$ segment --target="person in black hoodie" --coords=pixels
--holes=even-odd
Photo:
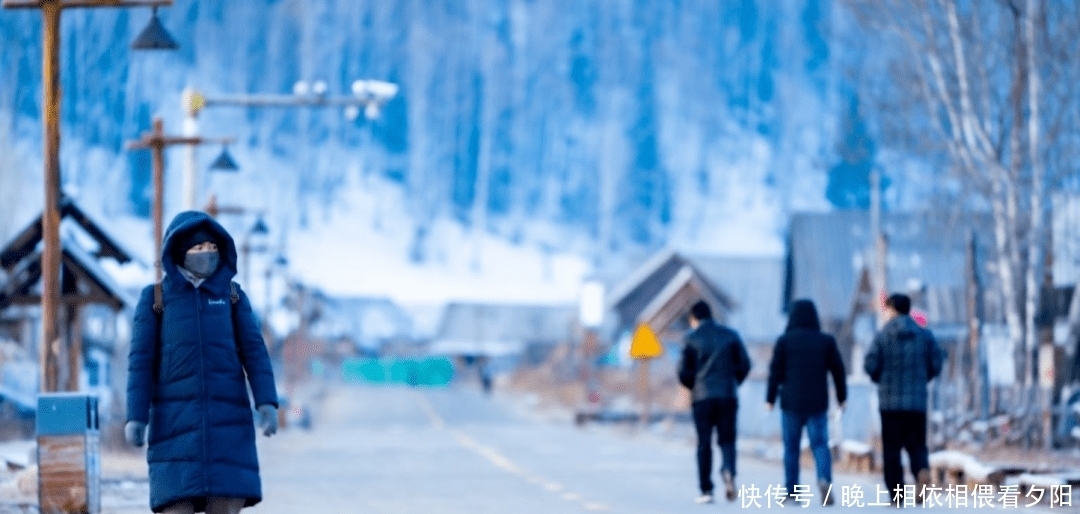
[[[818,484],[826,505],[833,504],[831,458],[828,443],[828,390],[827,375],[832,375],[838,402],[842,410],[847,397],[845,368],[834,337],[822,332],[816,308],[811,300],[798,300],[793,303],[785,333],[778,339],[773,353],[767,389],[766,407],[771,411],[779,395],[781,401],[785,475],[786,485],[790,494],[798,483],[801,435],[805,425],[817,468]]]
[[[738,334],[731,329],[715,322],[712,318],[711,310],[706,302],[698,302],[692,307],[689,319],[692,330],[686,337],[678,374],[680,382],[692,392],[692,412],[698,439],[697,458],[701,494],[696,503],[713,503],[712,462],[712,434],[715,429],[723,458],[721,473],[726,489],[726,498],[731,502],[737,497],[734,483],[736,454],[735,447],[738,386],[746,379],[751,367],[749,356]]]

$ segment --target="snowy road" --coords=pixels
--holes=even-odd
[[[332,390],[314,429],[309,432],[290,430],[268,440],[259,438],[265,500],[260,506],[243,511],[257,514],[315,512],[326,513],[465,514],[614,512],[651,514],[743,510],[740,501],[701,506],[691,503],[696,491],[693,448],[684,441],[665,441],[651,435],[619,436],[603,426],[584,429],[538,421],[514,412],[504,399],[488,399],[471,390],[425,390],[345,388]],[[783,479],[779,464],[746,458],[739,460],[739,481],[762,489]],[[861,485],[871,503],[878,478],[870,475],[837,475],[837,484]],[[107,508],[106,512],[129,514],[139,510]],[[924,510],[960,512],[964,509],[937,508]],[[855,511],[838,505],[828,511]],[[826,511],[824,507],[813,505],[807,510]],[[803,477],[810,477],[812,471],[804,468]],[[802,506],[787,504],[787,511]]]

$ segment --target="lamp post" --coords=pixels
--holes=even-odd
[[[273,260],[271,265],[266,268],[265,273],[265,298],[263,320],[264,338],[269,348],[273,339],[273,333],[270,327],[270,319],[272,307],[272,294],[271,290],[272,284],[272,275],[275,269],[285,272],[284,271],[288,263],[287,258],[280,254]]]
[[[61,261],[61,250],[59,237],[61,172],[59,159],[61,91],[60,72],[60,23],[62,10],[69,8],[121,7],[154,7],[171,5],[173,0],[3,0],[2,7],[13,9],[40,9],[43,16],[43,98],[42,105],[44,165],[44,204],[41,223],[43,245],[41,265],[42,295],[42,337],[40,347],[40,390],[46,393],[59,390],[59,370],[58,357],[60,344],[56,310],[59,303],[59,284]],[[159,38],[163,35],[172,41],[154,14],[150,26],[142,32]],[[141,51],[145,46],[132,46]]]
[[[357,80],[352,83],[352,95],[331,95],[327,93],[327,84],[321,80],[310,84],[303,81],[295,83],[293,94],[242,94],[208,95],[189,87],[182,92],[182,106],[185,114],[184,129],[185,136],[196,137],[199,131],[198,116],[203,109],[213,106],[276,108],[308,107],[315,108],[342,108],[346,118],[352,120],[358,117],[362,108],[366,118],[375,119],[380,115],[382,107],[396,95],[399,89],[396,84],[375,80]],[[189,147],[185,162],[184,189],[185,206],[189,209],[196,208],[198,181],[195,147]]]
[[[265,245],[252,246],[251,238],[255,236],[263,236],[269,233],[269,229],[260,215],[256,222],[246,234],[241,248],[242,256],[242,261],[243,285],[248,286],[251,284],[250,279],[250,254],[253,252],[266,252],[269,248]]]
[[[581,373],[586,388],[587,402],[590,408],[599,401],[596,389],[596,379],[593,368],[593,360],[596,356],[599,346],[599,331],[603,324],[605,306],[604,301],[604,284],[598,280],[586,280],[583,284],[580,292],[579,315],[579,321],[584,330],[584,336],[581,349],[582,362]]]
[[[155,247],[155,280],[159,283],[162,279],[162,267],[161,258],[163,239],[164,171],[165,167],[164,156],[164,149],[169,146],[180,145],[227,144],[231,142],[232,138],[222,138],[210,139],[198,137],[182,137],[165,135],[162,118],[154,118],[152,131],[143,135],[139,140],[129,141],[126,147],[130,150],[143,150],[148,149],[152,151],[153,167],[152,177],[154,198],[153,205],[153,215]]]

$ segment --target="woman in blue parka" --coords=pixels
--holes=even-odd
[[[260,429],[267,437],[276,432],[278,400],[268,353],[247,297],[232,281],[237,271],[235,242],[223,227],[203,212],[188,211],[177,215],[166,231],[161,258],[164,276],[160,289],[145,287],[136,308],[129,360],[126,437],[132,445],[140,446],[148,439],[150,506],[154,512],[181,513],[235,514],[243,507],[257,504],[262,498],[255,439],[255,421],[248,393],[248,383],[257,408]]]

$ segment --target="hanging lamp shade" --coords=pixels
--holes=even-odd
[[[152,15],[148,24],[133,41],[131,47],[135,50],[175,50],[179,48],[179,45],[161,23],[157,15],[157,7],[152,9]]]
[[[259,217],[250,232],[255,235],[264,235],[269,233],[268,227],[265,223],[261,217]]]
[[[221,154],[210,164],[210,169],[214,171],[231,172],[235,172],[240,169],[229,153],[227,147],[223,147]]]

